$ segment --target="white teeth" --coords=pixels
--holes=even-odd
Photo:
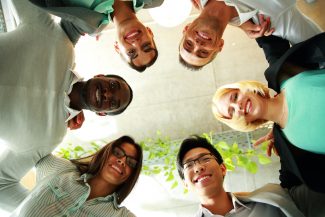
[[[99,95],[99,89],[97,89],[96,92],[96,100],[99,105],[100,96]]]
[[[250,100],[248,103],[247,101],[246,108],[246,113],[249,113],[250,108],[251,104]]]
[[[121,174],[122,174],[122,172],[119,167],[115,166],[117,165],[112,165],[112,169],[113,168]]]
[[[201,178],[197,179],[197,182],[199,182],[203,181],[209,177],[210,176],[205,176],[203,177],[199,177]]]
[[[206,33],[198,32],[199,35],[203,38],[207,40],[211,39],[207,36],[207,34]]]

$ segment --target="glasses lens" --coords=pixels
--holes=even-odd
[[[137,160],[134,159],[130,157],[127,157],[127,162],[126,160],[127,165],[128,165],[132,168],[136,168],[137,164]]]
[[[118,147],[116,147],[113,149],[113,153],[116,157],[121,158],[124,156],[125,156],[125,154],[123,150]]]

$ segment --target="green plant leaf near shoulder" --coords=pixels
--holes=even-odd
[[[254,174],[257,172],[258,168],[257,164],[256,163],[256,162],[251,161],[247,163],[246,168],[248,171]]]
[[[258,160],[260,164],[264,165],[268,164],[272,162],[271,159],[262,154],[259,154],[258,156]]]
[[[178,186],[178,182],[175,180],[172,185],[171,188],[172,189],[176,188]]]

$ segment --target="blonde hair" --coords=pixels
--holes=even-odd
[[[239,131],[246,132],[252,131],[259,127],[263,124],[269,121],[265,120],[257,120],[251,123],[247,123],[244,117],[240,116],[234,115],[231,119],[227,118],[220,114],[217,104],[221,97],[233,90],[237,89],[244,93],[251,92],[258,94],[266,98],[270,98],[269,91],[268,87],[262,83],[257,81],[243,80],[245,81],[240,81],[235,83],[223,85],[224,86],[219,87],[214,95],[212,102],[212,111],[216,119],[227,125],[235,130]]]

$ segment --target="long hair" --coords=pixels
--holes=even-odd
[[[136,148],[137,152],[137,160],[138,162],[135,169],[132,170],[132,172],[126,181],[118,187],[116,191],[117,195],[117,203],[120,205],[123,201],[129,194],[132,190],[141,172],[143,155],[140,145],[135,142],[131,137],[127,136],[123,136],[109,143],[102,148],[94,154],[83,158],[71,160],[72,163],[75,164],[81,175],[85,173],[90,174],[94,176],[98,175],[104,166],[108,157],[112,153],[112,149],[117,146],[121,146],[123,143],[127,143],[132,144]]]
[[[216,119],[227,125],[232,128],[238,131],[247,132],[252,131],[256,129],[263,124],[269,121],[265,120],[257,120],[253,122],[249,123],[246,122],[245,118],[241,116],[242,117],[235,116],[231,119],[226,118],[221,114],[220,113],[217,105],[219,100],[226,94],[235,89],[237,89],[244,93],[248,92],[252,92],[266,98],[270,98],[269,91],[269,90],[266,85],[262,83],[257,81],[253,81],[245,80],[246,81],[241,81],[234,83],[221,86],[216,92],[213,98],[212,109],[212,111]]]

